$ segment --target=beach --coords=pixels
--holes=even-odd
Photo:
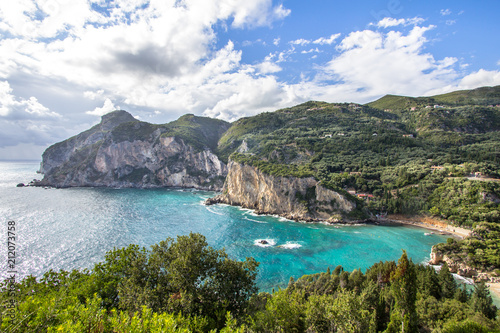
[[[436,232],[450,235],[456,238],[462,239],[469,236],[472,231],[468,229],[463,228],[450,225],[444,221],[435,218],[424,216],[408,216],[396,214],[389,214],[386,218],[378,219],[379,223],[390,223],[410,225],[423,228]]]

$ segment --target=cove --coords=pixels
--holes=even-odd
[[[218,249],[224,248],[230,257],[237,259],[253,257],[260,263],[257,284],[262,292],[286,286],[290,277],[297,278],[305,274],[312,274],[341,265],[347,270],[360,269],[364,270],[379,261],[398,260],[404,248],[415,263],[426,262],[429,258],[432,245],[445,241],[447,237],[435,234],[425,235],[428,230],[407,226],[377,226],[373,225],[337,226],[294,222],[271,216],[256,216],[252,211],[225,205],[204,206],[203,202],[215,193],[185,189],[124,189],[90,188],[47,189],[30,187],[26,188],[15,188],[17,182],[29,180],[35,177],[36,163],[0,163],[0,193],[3,199],[0,205],[0,214],[4,220],[16,220],[18,228],[18,257],[17,264],[20,277],[31,275],[40,276],[48,270],[91,268],[95,263],[103,260],[106,251],[132,244],[136,244],[147,247],[167,238],[194,232],[204,234],[210,246]],[[2,247],[0,255],[7,256]]]

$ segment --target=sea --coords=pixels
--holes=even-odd
[[[19,280],[29,275],[40,277],[49,270],[68,270],[88,268],[103,260],[106,252],[132,244],[137,244],[147,248],[169,237],[199,233],[204,234],[210,247],[224,250],[232,259],[243,260],[247,257],[253,257],[260,263],[256,284],[262,292],[285,287],[291,277],[298,278],[303,275],[323,272],[338,265],[349,271],[360,269],[364,271],[373,264],[381,261],[398,260],[404,249],[415,263],[426,263],[430,258],[431,246],[447,240],[445,235],[431,234],[425,229],[409,226],[364,225],[342,226],[295,222],[280,217],[257,215],[251,210],[225,205],[206,206],[202,202],[218,193],[188,189],[175,188],[155,189],[68,188],[64,189],[33,187],[17,187],[17,183],[27,183],[34,179],[41,179],[42,175],[35,173],[39,168],[39,161],[0,162],[0,279],[13,275]],[[10,226],[15,226],[15,230],[8,234]],[[15,266],[11,260],[15,256]]]

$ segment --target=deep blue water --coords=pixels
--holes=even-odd
[[[328,225],[298,223],[270,216],[256,216],[251,211],[224,205],[206,206],[201,203],[216,193],[177,189],[115,189],[93,188],[49,189],[29,187],[17,188],[15,184],[42,177],[34,172],[39,168],[38,162],[0,162],[0,236],[4,241],[7,236],[7,221],[12,220],[16,222],[17,250],[16,248],[18,278],[31,274],[39,276],[49,269],[91,268],[93,264],[102,260],[106,251],[133,243],[148,247],[166,238],[196,232],[205,235],[210,246],[217,248],[224,248],[231,258],[240,259],[252,256],[259,262],[258,286],[263,290],[285,286],[291,276],[297,278],[305,274],[311,274],[341,265],[348,271],[358,268],[365,269],[379,261],[398,260],[404,248],[415,263],[428,261],[432,245],[444,241],[446,237],[438,235],[425,235],[426,229],[402,226],[344,226],[337,228]],[[3,240],[0,246],[1,278],[5,277],[7,269],[7,245]],[[270,247],[258,246],[260,238],[268,240]]]

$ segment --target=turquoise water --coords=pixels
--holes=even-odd
[[[91,268],[93,264],[103,259],[106,251],[133,243],[147,247],[167,238],[196,232],[205,235],[209,244],[216,248],[224,248],[232,258],[241,259],[252,256],[260,263],[257,283],[262,291],[287,285],[289,278],[323,271],[341,264],[346,270],[365,269],[379,261],[398,260],[404,248],[415,263],[428,261],[432,245],[444,241],[446,237],[438,235],[424,235],[425,229],[397,226],[375,226],[369,225],[336,227],[319,224],[298,223],[270,216],[257,216],[250,211],[224,205],[206,206],[201,203],[215,193],[210,192],[176,189],[116,189],[94,188],[48,189],[27,187],[18,189],[15,184],[41,177],[34,172],[38,169],[38,162],[11,163],[0,162],[0,194],[1,238],[6,239],[7,221],[14,220],[17,225],[16,261],[19,278],[31,274],[39,276],[49,269]],[[0,260],[6,263],[7,250],[3,241],[0,250]],[[267,239],[268,245],[259,244],[260,239]],[[7,269],[3,268],[0,277],[5,277]]]

